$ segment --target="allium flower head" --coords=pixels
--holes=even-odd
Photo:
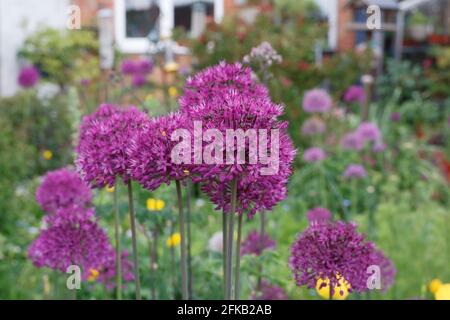
[[[106,286],[106,288],[110,290],[116,287],[116,256],[115,251],[111,251],[108,256],[108,258],[104,265],[98,270],[99,274],[96,280]],[[133,264],[128,258],[129,254],[128,251],[123,251],[121,254],[121,270],[122,274],[123,282],[129,282],[134,281]]]
[[[270,250],[275,248],[276,242],[265,233],[262,237],[259,232],[255,231],[250,231],[246,239],[242,242],[241,249],[241,255],[252,255],[252,254],[257,256],[261,255],[264,250]]]
[[[350,150],[359,151],[363,149],[364,145],[364,141],[358,133],[354,132],[351,132],[344,135],[341,140],[341,145],[344,150]]]
[[[311,113],[324,113],[330,110],[332,106],[332,100],[326,90],[320,89],[311,89],[313,90],[306,91],[303,100],[303,107],[304,111]]]
[[[279,144],[278,170],[271,175],[261,175],[261,169],[269,166],[260,162],[253,163],[249,161],[250,155],[248,138],[245,143],[245,155],[246,160],[244,164],[238,164],[236,160],[236,154],[244,154],[242,149],[237,149],[236,145],[223,147],[217,157],[221,159],[213,164],[192,165],[192,179],[202,182],[202,189],[217,206],[217,209],[230,210],[231,189],[230,184],[236,178],[238,182],[238,197],[237,213],[247,212],[251,218],[258,210],[264,209],[269,210],[286,196],[286,182],[292,171],[291,165],[296,154],[291,140],[287,134],[287,123],[276,119],[283,113],[283,108],[272,102],[265,87],[259,84],[252,78],[250,68],[244,67],[240,63],[230,64],[222,63],[202,71],[187,81],[184,96],[179,100],[183,113],[193,121],[201,122],[204,130],[209,129],[217,129],[225,139],[228,129],[241,130],[245,132],[249,130],[262,130],[267,132],[267,140],[271,141],[272,130],[279,130]],[[235,161],[231,164],[227,163],[225,150],[235,154]],[[203,141],[202,150],[210,144]],[[271,142],[267,142],[267,150],[271,149]],[[265,190],[274,190],[270,194]]]
[[[343,175],[346,178],[354,179],[358,179],[365,178],[367,175],[367,173],[364,167],[364,166],[357,164],[350,164],[346,169]]]
[[[305,162],[312,163],[323,161],[326,157],[326,153],[320,148],[314,147],[307,149],[304,152],[303,159]]]
[[[306,285],[309,288],[314,288],[319,279],[329,279],[331,288],[331,295],[333,295],[336,286],[340,286],[340,280],[343,278],[350,285],[351,289],[360,292],[367,290],[367,268],[374,263],[373,257],[374,247],[372,243],[365,240],[364,236],[358,233],[354,224],[341,222],[323,223],[310,225],[304,232],[300,234],[294,243],[291,248],[290,267],[294,275],[295,280],[298,286]]]
[[[392,114],[391,112],[390,118],[392,122],[399,122],[401,119],[401,114],[398,112],[393,112]]]
[[[76,161],[77,168],[84,180],[93,187],[100,188],[114,185],[116,178],[121,178],[127,184],[129,177],[130,159],[126,152],[128,146],[135,135],[145,127],[148,122],[147,115],[134,107],[123,108],[113,107],[109,105],[102,105],[97,112],[90,116],[84,118],[81,125],[79,141],[78,145],[76,149],[78,154]]]
[[[325,208],[317,207],[308,211],[306,215],[308,220],[310,224],[321,223],[327,222],[331,220],[332,215],[330,211]]]
[[[78,206],[74,204],[69,206],[59,208],[54,212],[45,216],[43,221],[49,226],[56,226],[66,224],[77,224],[83,221],[91,220],[95,217],[95,212],[94,208],[87,208]]]
[[[20,72],[17,80],[20,86],[24,88],[29,88],[35,86],[36,84],[39,80],[40,76],[39,72],[36,67],[32,66],[27,66],[29,67],[24,67]]]
[[[270,284],[267,280],[262,280],[261,285],[260,291],[256,294],[252,295],[251,300],[288,300],[288,297],[283,288],[280,287],[275,285]]]
[[[135,135],[128,144],[126,151],[129,160],[129,171],[134,180],[138,181],[143,187],[149,190],[154,190],[164,183],[169,184],[171,180],[182,180],[190,174],[188,165],[178,164],[172,158],[172,151],[178,142],[171,140],[171,136],[174,131],[180,128],[186,128],[186,119],[182,113],[172,113],[171,114],[149,120],[146,126]]]
[[[137,69],[136,72],[143,75],[146,75],[152,72],[153,68],[153,61],[150,61],[152,60],[145,58],[141,58],[143,59],[138,60],[136,64]]]
[[[139,88],[143,86],[147,83],[147,80],[145,76],[146,75],[136,74],[132,76],[132,86],[136,88]]]
[[[122,74],[127,75],[132,75],[136,73],[138,69],[137,63],[133,60],[131,59],[126,59],[122,61],[121,66],[121,70]]]
[[[381,283],[381,292],[385,292],[394,284],[395,280],[396,273],[396,269],[393,263],[390,259],[386,257],[382,250],[376,248],[373,253],[372,260],[374,260],[373,265],[380,267]]]
[[[364,142],[376,142],[380,140],[381,138],[381,133],[377,125],[371,122],[362,122],[357,129],[356,132],[361,138]]]
[[[100,269],[108,260],[109,254],[112,250],[108,237],[105,231],[99,227],[95,221],[84,220],[76,224],[69,223],[52,226],[47,229],[42,230],[38,237],[31,245],[28,250],[28,255],[37,268],[46,267],[63,272],[71,265],[78,265],[82,271],[83,279],[87,279],[90,269]]]
[[[365,94],[364,89],[362,86],[352,85],[346,91],[343,98],[346,103],[359,103],[361,104],[365,102]]]
[[[319,118],[313,117],[305,121],[302,126],[302,133],[307,136],[318,134],[321,134],[325,132],[326,128],[325,122]]]
[[[55,213],[58,209],[67,208],[72,206],[87,207],[92,202],[92,194],[90,189],[75,171],[63,168],[53,171],[47,173],[36,192],[36,200],[44,211],[48,213]]]

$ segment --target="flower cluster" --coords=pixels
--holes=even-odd
[[[365,94],[364,89],[362,86],[352,85],[346,91],[343,98],[346,103],[359,103],[361,104],[365,102]]]
[[[40,76],[39,72],[37,68],[33,66],[27,66],[29,67],[24,67],[20,72],[17,80],[19,85],[24,88],[30,88],[36,85],[40,78]]]
[[[354,179],[358,179],[365,178],[367,175],[367,173],[364,167],[364,166],[357,164],[350,164],[346,169],[343,175],[345,178]]]
[[[107,186],[113,186],[117,178],[121,178],[125,184],[131,179],[129,174],[130,162],[130,158],[126,151],[127,147],[136,134],[145,128],[149,121],[147,115],[134,107],[122,108],[104,104],[92,115],[84,118],[81,125],[79,141],[76,150],[78,154],[76,161],[77,168],[85,182],[93,187],[100,188]]]
[[[330,221],[332,216],[331,212],[327,209],[325,208],[317,207],[308,211],[306,215],[308,220],[310,224],[321,223]]]
[[[259,46],[252,48],[250,54],[243,57],[243,62],[247,64],[259,64],[262,70],[266,70],[274,64],[279,64],[282,62],[282,58],[273,48],[269,42],[263,41]]]
[[[132,77],[132,85],[135,87],[141,87],[147,83],[147,78],[146,80],[147,75],[151,73],[153,69],[153,63],[150,59],[142,58],[138,60],[126,59],[122,62],[121,67],[121,71],[123,75],[130,76]]]
[[[253,255],[260,256],[264,250],[274,249],[277,243],[266,234],[261,235],[258,231],[251,231],[248,235],[246,239],[242,242],[240,255]]]
[[[328,92],[322,89],[313,89],[305,92],[303,99],[303,103],[302,103],[304,111],[310,113],[324,113],[329,111],[332,107],[333,102]]]
[[[381,152],[385,150],[386,146],[383,142],[382,136],[380,130],[376,124],[371,122],[362,122],[357,129],[344,135],[341,140],[341,145],[343,149],[348,150],[360,151],[365,147],[367,143],[372,143],[372,150],[375,152]]]
[[[312,147],[312,148],[307,149],[304,151],[303,160],[308,163],[314,163],[323,161],[326,157],[326,153],[320,148],[316,147]]]
[[[284,290],[280,287],[275,285],[270,284],[268,281],[262,279],[260,289],[256,294],[252,295],[251,300],[288,300],[288,297]]]
[[[99,270],[99,274],[96,280],[101,283],[105,285],[107,289],[111,289],[115,288],[116,284],[115,280],[116,274],[116,255],[115,251],[111,251],[108,257],[107,261],[103,264]],[[133,264],[128,258],[129,254],[128,251],[123,251],[121,254],[121,270],[123,279],[125,282],[129,282],[134,281]]]

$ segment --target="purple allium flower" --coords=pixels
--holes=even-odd
[[[107,289],[111,290],[116,287],[116,255],[115,251],[111,251],[106,262],[99,270],[99,275],[97,281],[105,285]],[[129,254],[128,251],[123,251],[121,254],[121,270],[122,274],[123,282],[129,282],[134,281],[135,277],[133,271],[133,262],[128,258]]]
[[[68,223],[52,226],[47,229],[42,230],[39,236],[30,246],[28,250],[28,255],[35,266],[39,268],[46,267],[63,272],[71,265],[77,265],[82,269],[83,280],[88,277],[90,269],[99,269],[108,262],[109,255],[112,250],[108,237],[105,231],[99,227],[95,221],[85,220],[76,224]]]
[[[260,291],[258,293],[251,296],[251,300],[288,300],[288,297],[284,290],[280,287],[275,285],[270,284],[268,281],[262,279]]]
[[[143,74],[141,75],[146,75],[152,72],[153,68],[153,61],[147,58],[142,58],[136,62],[136,73]]]
[[[350,164],[346,169],[343,175],[345,178],[358,179],[365,178],[367,175],[367,173],[364,167],[364,166],[357,164]]]
[[[148,122],[148,116],[134,107],[120,108],[104,104],[94,114],[84,118],[80,128],[80,135],[78,145],[76,149],[78,154],[76,161],[77,168],[84,180],[93,187],[98,188],[114,185],[116,178],[121,178],[127,184],[129,177],[130,160],[126,152],[128,146],[136,134],[145,127]]]
[[[397,271],[393,263],[390,259],[385,256],[382,250],[376,248],[373,253],[372,259],[375,261],[372,263],[380,268],[381,282],[381,292],[385,292],[394,284]]]
[[[255,230],[249,233],[246,239],[242,242],[240,255],[253,255],[260,256],[264,250],[271,250],[275,248],[276,242],[272,239],[265,233],[263,236]]]
[[[325,122],[319,118],[313,117],[305,121],[302,126],[302,133],[307,136],[318,134],[321,134],[325,132],[326,128]]]
[[[364,142],[375,142],[380,141],[381,137],[381,133],[377,125],[371,122],[362,122],[357,129],[356,132],[361,138]]]
[[[326,90],[320,89],[311,89],[313,90],[306,91],[303,100],[303,108],[306,112],[313,113],[322,113],[326,112],[330,110],[332,106],[332,100]]]
[[[341,222],[332,223],[323,223],[310,225],[304,232],[300,234],[294,243],[291,248],[291,256],[289,261],[290,267],[294,275],[295,280],[298,286],[306,285],[309,288],[314,288],[319,279],[330,279],[331,295],[334,295],[334,288],[339,285],[339,281],[342,277],[351,286],[351,290],[362,292],[368,290],[367,285],[367,268],[375,262],[373,258],[374,246],[372,243],[365,240],[364,236],[358,233],[354,224]]]
[[[138,69],[138,65],[137,64],[134,60],[130,59],[126,59],[122,61],[121,66],[121,70],[122,74],[127,75],[132,75],[136,73]]]
[[[399,122],[401,119],[401,114],[398,112],[392,112],[390,116],[391,121],[394,122]]]
[[[132,86],[136,88],[138,88],[143,87],[147,82],[147,80],[145,76],[146,75],[136,74],[132,76]]]
[[[362,86],[352,85],[346,91],[343,98],[346,103],[359,103],[361,104],[365,102],[365,94],[364,89]]]
[[[327,209],[326,208],[316,207],[317,208],[310,209],[307,213],[306,215],[308,220],[310,224],[321,223],[330,221],[332,216],[331,212]]]
[[[245,132],[250,129],[267,131],[267,140],[271,141],[272,130],[279,129],[279,154],[277,166],[272,174],[261,175],[261,169],[269,167],[273,168],[273,163],[264,164],[259,161],[253,164],[246,160],[244,164],[238,164],[235,158],[232,164],[226,162],[226,152],[222,152],[223,157],[219,154],[222,164],[199,164],[192,166],[192,176],[194,180],[202,182],[202,189],[217,206],[217,209],[230,210],[231,189],[230,184],[236,178],[238,182],[237,212],[242,214],[246,211],[251,218],[259,209],[269,210],[286,196],[286,182],[292,171],[291,165],[296,154],[291,140],[287,134],[287,123],[280,121],[276,118],[282,114],[283,108],[270,100],[267,89],[252,79],[250,68],[244,67],[240,63],[230,64],[223,62],[215,66],[208,68],[187,80],[184,96],[179,101],[183,113],[192,121],[201,121],[204,129],[217,129],[225,138],[227,129],[241,129]],[[227,150],[239,155],[243,150],[239,150],[235,145]],[[204,142],[201,147],[203,151],[210,143]],[[246,159],[254,156],[254,154],[246,153]],[[249,144],[246,140],[245,147],[247,153]],[[269,151],[272,143],[268,142],[267,149]]]
[[[178,129],[187,127],[186,119],[182,113],[172,113],[165,116],[149,120],[146,126],[135,135],[133,139],[129,141],[126,151],[130,160],[129,171],[133,179],[137,181],[145,188],[149,190],[154,190],[164,183],[169,184],[171,180],[181,180],[185,178],[190,174],[189,169],[189,165],[177,164],[172,157],[171,153],[178,141],[172,141],[171,136],[174,131]]]
[[[39,72],[37,68],[33,66],[29,66],[21,69],[21,70],[18,77],[18,82],[21,87],[26,88],[34,87],[39,80],[40,76]]]
[[[303,159],[305,162],[312,163],[323,161],[326,157],[326,153],[320,148],[314,147],[307,149],[304,152]]]
[[[94,208],[87,208],[81,207],[77,205],[69,205],[71,206],[62,207],[58,209],[54,212],[45,216],[44,219],[45,223],[49,226],[56,226],[64,224],[76,224],[82,221],[92,220],[95,216],[95,212]]]
[[[353,150],[358,151],[362,150],[364,146],[364,142],[363,140],[358,133],[354,132],[351,132],[344,135],[341,140],[341,145],[343,149],[348,150]]]
[[[63,168],[53,171],[47,173],[36,192],[36,200],[44,211],[48,213],[56,213],[57,209],[67,208],[75,205],[84,208],[91,204],[92,198],[92,194],[90,189],[75,171]]]

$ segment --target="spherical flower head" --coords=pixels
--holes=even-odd
[[[313,117],[304,122],[302,126],[302,132],[305,136],[309,136],[319,134],[321,134],[325,132],[326,128],[325,122],[319,118]]]
[[[304,96],[302,105],[305,112],[312,113],[323,113],[327,112],[331,109],[332,105],[332,100],[328,92],[322,89],[311,89],[313,90],[306,91]]]
[[[381,292],[385,292],[394,284],[397,271],[392,261],[388,258],[387,258],[382,250],[376,248],[372,255],[373,265],[379,267],[381,279]]]
[[[59,209],[67,208],[73,206],[86,207],[91,204],[92,198],[92,194],[90,189],[76,172],[65,168],[52,171],[47,173],[36,192],[36,200],[44,211],[48,213],[54,213]]]
[[[40,76],[39,72],[37,68],[33,66],[28,66],[21,69],[21,70],[18,77],[18,82],[21,87],[26,88],[34,87],[39,80]]]
[[[108,256],[108,258],[104,265],[98,270],[99,274],[96,280],[104,285],[109,290],[113,290],[116,286],[116,255],[115,251],[111,251]],[[128,251],[123,251],[121,254],[121,267],[122,277],[123,283],[134,281],[135,277],[133,271],[133,262],[129,259],[129,255]]]
[[[381,133],[377,125],[371,122],[362,122],[357,129],[356,132],[361,138],[364,142],[375,142],[380,141],[381,137]]]
[[[108,260],[108,255],[112,249],[107,235],[105,231],[99,227],[95,221],[86,220],[75,224],[69,223],[52,226],[47,229],[42,230],[39,236],[31,245],[28,250],[28,256],[37,268],[47,267],[54,270],[58,270],[65,273],[67,269],[70,265],[76,265],[80,267],[82,271],[82,277],[86,280],[89,276],[89,269],[95,269],[99,270]]]
[[[241,249],[241,255],[253,255],[260,256],[264,250],[271,250],[275,248],[276,242],[272,239],[266,234],[262,235],[258,232],[254,230],[249,233],[246,239],[242,242]]]
[[[345,178],[354,179],[361,179],[366,177],[367,175],[367,173],[364,167],[364,166],[357,164],[350,164],[345,170],[343,174],[343,175]]]
[[[363,104],[365,101],[365,94],[364,89],[362,86],[352,85],[346,91],[343,98],[346,103],[358,103]]]
[[[326,153],[320,148],[316,147],[312,147],[312,148],[307,149],[304,151],[303,160],[308,163],[315,163],[323,161],[326,157]]]
[[[136,73],[138,69],[138,65],[137,64],[134,60],[130,59],[126,59],[122,61],[121,66],[121,70],[122,74],[127,75],[132,75]]]
[[[56,226],[66,224],[76,224],[82,221],[86,221],[91,220],[95,217],[95,212],[94,208],[87,208],[79,206],[74,204],[74,205],[58,208],[54,213],[46,215],[44,218],[44,222],[49,226]]]
[[[401,119],[401,114],[398,112],[393,112],[392,114],[391,112],[390,119],[393,122],[399,122]]]
[[[147,58],[141,58],[137,63],[137,68],[136,72],[142,74],[142,75],[146,75],[152,72],[153,68],[153,61]]]
[[[141,74],[134,74],[132,78],[132,86],[136,88],[139,88],[144,86],[147,82],[146,76]]]
[[[76,163],[78,171],[86,183],[95,188],[101,188],[114,185],[116,178],[120,178],[127,184],[130,178],[129,172],[130,164],[130,159],[126,152],[128,146],[136,134],[142,130],[146,125],[148,121],[147,115],[134,107],[123,108],[113,107],[106,105],[102,105],[99,111],[92,116],[84,118],[77,148],[77,156]],[[97,114],[102,116],[96,117]]]
[[[129,171],[133,179],[139,182],[145,188],[149,190],[154,190],[164,183],[168,184],[173,180],[182,180],[190,175],[189,165],[177,164],[176,160],[172,158],[172,152],[179,141],[172,141],[171,137],[173,132],[178,129],[187,127],[186,118],[182,113],[172,113],[171,114],[149,120],[144,128],[138,132],[129,142],[126,150],[129,160]]]
[[[360,151],[363,149],[364,145],[364,141],[358,133],[354,132],[351,132],[344,135],[341,140],[341,145],[344,150],[347,150]]]
[[[367,290],[367,268],[375,262],[373,258],[374,246],[372,243],[365,240],[364,236],[358,233],[354,224],[341,222],[336,222],[332,223],[323,223],[310,225],[304,232],[300,234],[294,243],[291,248],[290,267],[292,271],[296,282],[299,287],[305,285],[309,288],[315,288],[319,279],[329,279],[331,288],[331,295],[334,295],[335,287],[339,287],[342,277],[350,286],[351,290],[362,292]]]
[[[330,211],[325,208],[317,207],[308,211],[306,215],[308,220],[310,224],[321,223],[327,222],[331,220],[332,215]]]
[[[261,286],[259,292],[251,296],[251,300],[288,300],[288,297],[283,288],[280,287],[275,285],[270,284],[267,280],[262,280],[261,282]]]

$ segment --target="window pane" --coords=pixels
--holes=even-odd
[[[136,38],[147,37],[150,32],[157,28],[157,15],[154,6],[152,10],[152,5],[157,5],[157,1],[151,0],[126,0],[126,37]]]

